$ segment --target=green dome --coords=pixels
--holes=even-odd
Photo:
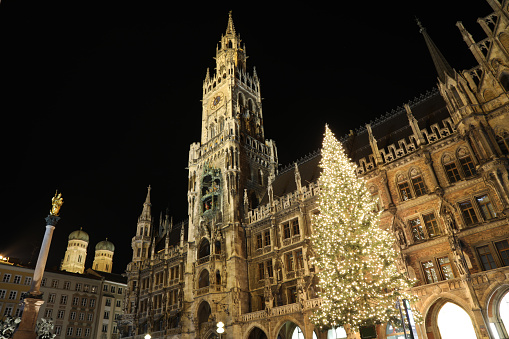
[[[69,235],[68,240],[80,240],[84,241],[88,243],[89,241],[89,235],[81,229],[73,232]]]
[[[115,246],[111,242],[106,239],[106,240],[100,242],[96,245],[95,250],[107,250],[113,252],[114,252],[115,248]]]

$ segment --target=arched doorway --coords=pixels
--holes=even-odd
[[[248,339],[267,339],[267,336],[264,331],[257,327],[254,327],[249,334]]]
[[[502,299],[499,306],[499,315],[502,323],[504,327],[506,333],[509,334],[509,292],[507,292]]]
[[[304,339],[304,335],[302,330],[298,325],[291,321],[286,321],[281,327],[278,333],[277,338],[278,339]]]
[[[451,302],[446,302],[439,310],[437,318],[437,325],[442,339],[455,339],[459,338],[466,339],[475,339],[477,338],[473,324],[471,319],[464,309]]]
[[[347,338],[347,335],[345,330],[343,327],[340,327],[336,328],[328,330],[327,335],[327,339],[342,339]]]
[[[199,338],[203,338],[206,334],[206,332],[210,327],[209,321],[211,313],[211,309],[209,303],[205,301],[202,301],[199,306],[197,311],[198,327]],[[207,336],[208,339],[211,336]]]

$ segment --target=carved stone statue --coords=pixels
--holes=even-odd
[[[56,191],[55,195],[52,199],[52,207],[50,211],[50,215],[57,216],[59,215],[59,212],[63,202],[62,194],[57,191]]]

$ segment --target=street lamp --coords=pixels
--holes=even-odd
[[[144,338],[145,339],[151,339],[151,335],[147,333]]]
[[[219,338],[221,339],[221,334],[224,333],[225,329],[224,328],[224,323],[220,321],[220,322],[217,323],[217,333],[219,333]]]

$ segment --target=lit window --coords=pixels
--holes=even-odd
[[[423,218],[427,233],[428,233],[428,237],[431,238],[440,235],[440,229],[439,229],[437,221],[434,215],[434,213],[431,213],[423,215]]]
[[[416,198],[417,197],[424,195],[426,193],[426,189],[424,183],[424,182],[421,176],[418,176],[411,179],[412,184],[415,194]]]
[[[427,261],[422,263],[422,267],[425,275],[426,281],[428,283],[433,283],[438,281],[438,278],[437,273],[432,261]]]
[[[488,245],[486,245],[481,247],[477,248],[477,251],[481,260],[482,265],[484,269],[484,270],[488,270],[493,269],[497,267],[494,259],[489,249]]]
[[[453,279],[455,277],[454,276],[450,262],[449,257],[445,256],[437,259],[440,267],[440,269],[445,280]]]
[[[11,316],[12,314],[13,307],[11,306],[7,306],[4,311],[4,316]]]
[[[398,184],[398,188],[400,195],[401,199],[404,201],[408,200],[412,198],[412,196],[408,182],[403,182]]]
[[[67,302],[67,295],[62,295],[60,300],[60,304],[65,305]]]
[[[410,228],[413,239],[415,242],[420,241],[425,239],[424,234],[420,219],[419,218],[415,218],[410,220],[409,221]]]
[[[484,195],[482,196],[476,197],[477,202],[482,213],[484,219],[487,220],[491,219],[496,217],[496,214],[491,203],[488,195]]]

